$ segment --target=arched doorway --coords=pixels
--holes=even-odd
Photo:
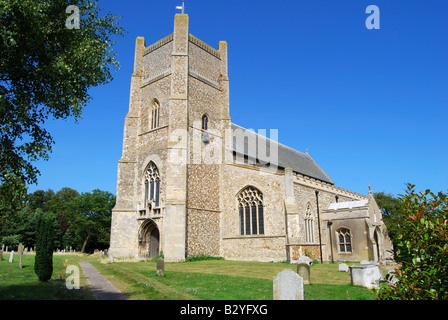
[[[151,219],[146,219],[140,226],[138,242],[139,240],[139,256],[141,257],[150,258],[154,257],[158,255],[160,251],[160,235],[159,230],[156,223]]]

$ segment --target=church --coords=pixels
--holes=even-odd
[[[186,256],[206,255],[246,261],[297,261],[299,257],[305,255],[323,262],[374,260],[382,263],[392,259],[392,245],[382,218],[382,213],[375,201],[370,185],[367,196],[338,187],[308,153],[299,152],[276,141],[277,133],[272,129],[268,139],[265,132],[256,132],[232,123],[230,115],[227,42],[221,41],[216,49],[189,33],[189,18],[187,14],[176,14],[174,18],[174,32],[147,47],[143,37],[136,38],[134,68],[131,80],[129,111],[125,117],[122,156],[118,163],[116,204],[112,213],[110,252],[116,257],[153,257],[163,254],[165,261],[184,261]]]

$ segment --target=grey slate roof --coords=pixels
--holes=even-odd
[[[246,156],[251,159],[260,161],[262,163],[268,163],[284,168],[290,167],[293,171],[334,185],[334,182],[317,164],[309,155],[298,151],[288,147],[254,132],[232,123],[231,125],[232,133],[232,146],[235,153],[241,156]],[[266,145],[266,152],[262,149]],[[271,157],[270,150],[273,153]]]

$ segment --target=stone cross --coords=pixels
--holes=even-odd
[[[157,272],[158,276],[164,277],[164,260],[161,258],[160,257],[157,261]]]
[[[289,269],[285,269],[276,276],[273,280],[273,300],[304,300],[303,278],[294,272]]]
[[[10,254],[9,263],[12,263],[14,258],[13,253],[14,255],[14,250],[12,250]]]
[[[310,284],[310,265],[307,263],[299,263],[297,266],[297,274],[301,277],[303,278],[303,283],[306,284]]]

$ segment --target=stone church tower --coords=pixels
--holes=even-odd
[[[129,112],[125,120],[123,153],[118,165],[117,202],[113,215],[111,250],[117,255],[157,255],[161,249],[167,261],[185,259],[186,245],[187,215],[195,215],[195,207],[210,211],[211,216],[219,207],[219,197],[210,202],[205,202],[206,196],[194,187],[198,183],[206,183],[208,191],[219,193],[219,162],[204,165],[199,153],[199,160],[194,154],[194,147],[207,148],[208,153],[219,157],[223,152],[222,141],[225,137],[225,128],[230,126],[227,66],[227,44],[221,41],[217,51],[189,33],[188,14],[176,14],[173,33],[148,47],[142,37],[136,39],[134,71],[132,76]],[[188,172],[208,171],[205,176],[192,175]],[[192,142],[196,138],[197,146]]]
[[[373,196],[364,196],[338,187],[310,156],[285,146],[271,139],[231,123],[229,108],[229,85],[226,42],[220,41],[218,51],[189,33],[188,14],[175,14],[173,33],[147,47],[143,38],[139,37],[136,41],[134,69],[131,80],[129,111],[125,119],[122,156],[118,164],[116,205],[112,214],[111,243],[110,252],[115,256],[152,257],[162,253],[167,261],[182,261],[187,256],[202,254],[240,260],[281,261],[286,260],[294,261],[304,254],[323,260],[386,260],[391,243]]]

